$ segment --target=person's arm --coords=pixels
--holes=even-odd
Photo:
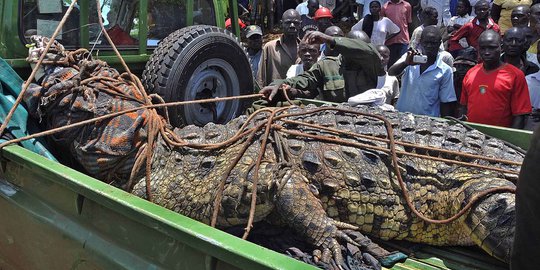
[[[469,43],[468,37],[470,30],[470,24],[466,24],[460,28],[456,31],[455,30],[448,41],[448,49],[449,51],[453,51],[457,50],[461,48],[461,44],[460,46],[459,41],[461,38],[466,38]]]
[[[514,81],[514,87],[511,98],[511,112],[513,116],[512,123],[512,128],[516,128],[521,129],[524,127],[526,115],[530,114],[532,110],[530,99],[529,91],[525,77],[522,72],[517,72]]]
[[[403,56],[395,62],[392,66],[388,68],[388,75],[392,76],[396,76],[396,77],[403,73],[406,67],[410,65],[414,65],[417,64],[413,62],[412,59],[415,54],[420,54],[417,52],[413,51],[409,50],[408,52],[407,50],[406,56]]]
[[[440,83],[439,98],[441,102],[440,107],[440,113],[441,117],[449,116],[453,116],[454,114],[457,99],[454,87],[453,78],[453,73],[451,69],[446,69],[441,79]]]
[[[287,94],[291,99],[298,98],[313,98],[317,96],[319,87],[322,85],[324,78],[321,66],[317,62],[311,69],[297,76],[274,82],[270,85],[261,89],[259,93],[263,94],[265,99],[272,102],[275,98],[278,101],[283,101],[285,98],[280,91],[287,90]]]
[[[463,121],[467,121],[468,120],[467,115],[468,109],[466,105],[460,104],[459,105],[457,111],[457,118]]]
[[[267,50],[266,46],[263,46],[261,54],[261,58],[259,62],[256,80],[257,80],[258,85],[262,87],[266,86],[266,71],[268,58],[267,54]]]
[[[526,115],[514,115],[512,119],[512,123],[511,128],[518,129],[523,129],[525,125],[525,123]]]
[[[502,6],[494,3],[493,4],[491,8],[491,12],[490,14],[492,19],[497,23],[499,21],[502,8]]]
[[[317,31],[306,34],[304,38],[305,41],[311,44],[318,44],[325,43],[331,49],[342,55],[344,65],[357,66],[361,66],[368,77],[373,77],[375,78],[383,73],[384,71],[380,61],[380,57],[374,46],[358,39],[353,39],[341,37],[332,37]]]

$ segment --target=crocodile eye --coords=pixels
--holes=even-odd
[[[213,168],[213,167],[215,163],[216,157],[214,156],[209,156],[207,157],[206,157],[202,160],[201,165],[202,168],[209,169]]]

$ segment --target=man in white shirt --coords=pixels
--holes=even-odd
[[[348,99],[348,103],[352,106],[363,104],[369,104],[374,106],[378,106],[386,110],[394,110],[393,106],[397,100],[400,92],[398,79],[394,76],[390,76],[386,71],[388,62],[390,57],[390,50],[384,45],[378,45],[376,48],[381,58],[381,63],[385,70],[385,75],[378,77],[377,85],[375,89],[370,89],[363,93],[352,97]]]

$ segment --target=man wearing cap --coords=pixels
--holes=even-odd
[[[297,62],[297,48],[299,41],[298,37],[297,37],[301,21],[299,13],[293,9],[289,9],[283,13],[281,26],[283,34],[280,38],[270,41],[264,45],[257,75],[257,81],[261,87],[269,84],[274,80],[281,79],[285,79],[288,68]]]
[[[469,70],[477,64],[477,53],[475,49],[469,46],[468,48],[461,50],[456,58],[454,62],[454,87],[457,98],[461,97],[462,86],[464,77]],[[455,115],[459,117],[461,115]]]
[[[251,25],[246,28],[245,34],[247,41],[247,48],[248,56],[252,71],[254,77],[256,77],[258,71],[259,63],[261,58],[262,52],[261,47],[262,49],[262,31],[260,27],[256,25]]]
[[[331,20],[333,19],[332,11],[329,9],[325,7],[320,7],[315,13],[315,14],[314,18],[317,24],[318,30],[319,31],[324,33],[328,27],[332,26],[333,24]]]

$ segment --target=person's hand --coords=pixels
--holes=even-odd
[[[280,85],[268,85],[260,90],[259,93],[259,94],[263,94],[263,99],[268,100],[266,101],[271,101],[278,92]]]
[[[317,44],[328,43],[332,41],[333,39],[334,38],[330,36],[318,31],[313,31],[306,33],[306,34],[303,39],[303,41],[309,44]]]
[[[405,61],[407,65],[417,65],[421,63],[416,63],[413,61],[413,57],[416,55],[422,55],[421,53],[411,48],[407,51],[407,56]]]
[[[279,85],[270,85],[263,88],[259,91],[259,93],[264,95],[263,98],[264,99],[270,101],[272,101],[274,98],[279,92],[280,91],[287,91],[287,92],[291,90],[291,86],[287,84],[283,84]]]

